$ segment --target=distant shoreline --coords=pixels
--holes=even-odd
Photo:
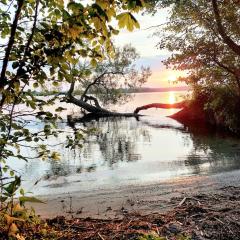
[[[127,93],[138,93],[153,92],[164,92],[179,91],[186,91],[190,90],[189,87],[185,86],[181,86],[183,87],[174,87],[158,88],[152,88],[148,87],[136,89],[132,91],[130,91],[126,90]]]
[[[121,90],[126,93],[143,93],[160,92],[164,92],[181,91],[186,91],[190,90],[189,87],[184,86],[182,87],[176,87],[154,88],[146,87],[132,90],[122,89]],[[53,91],[43,92],[39,92],[35,91],[34,90],[33,95],[38,96],[45,96],[60,95],[64,95],[68,92],[63,91],[59,92]],[[75,92],[76,95],[78,95],[78,92]]]

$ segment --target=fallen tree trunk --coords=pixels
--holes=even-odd
[[[75,81],[73,81],[67,94],[66,101],[69,103],[71,103],[83,109],[89,113],[96,115],[96,117],[137,117],[141,116],[139,114],[134,112],[132,113],[122,113],[110,111],[106,109],[101,107],[96,98],[92,96],[88,96],[86,93],[88,92],[86,90],[79,100],[73,96],[74,87],[75,85]],[[87,102],[90,101],[91,101],[91,99],[94,103],[94,105],[93,105]]]
[[[128,113],[114,112],[101,107],[96,98],[92,96],[86,95],[86,94],[79,99],[75,98],[72,94],[74,86],[73,82],[71,87],[66,98],[67,102],[74,104],[85,110],[88,114],[80,118],[74,118],[70,117],[69,119],[71,123],[78,122],[87,122],[93,119],[97,119],[105,117],[135,117],[138,121],[140,116],[144,116],[139,114],[140,111],[145,110],[152,108],[173,109],[178,109],[180,110],[168,117],[173,119],[187,126],[194,125],[202,126],[203,125],[209,125],[214,126],[216,125],[216,121],[212,112],[204,110],[204,102],[200,101],[183,101],[171,104],[169,103],[153,103],[145,105],[138,107],[132,112]]]
[[[134,112],[135,114],[139,113],[139,111],[144,110],[146,110],[150,108],[155,108],[170,109],[174,108],[176,109],[180,109],[186,107],[186,101],[184,101],[180,102],[171,104],[159,103],[153,103],[139,107],[136,108]]]
[[[137,118],[143,115],[138,114],[141,110],[145,110],[150,108],[154,108],[173,109],[171,108],[180,109],[186,109],[188,105],[187,101],[184,101],[176,103],[171,104],[163,103],[153,103],[138,107],[131,113],[122,113],[110,111],[106,109],[101,107],[98,101],[95,97],[87,95],[85,91],[79,100],[77,98],[73,96],[73,92],[75,83],[74,80],[71,84],[70,88],[67,95],[66,101],[75,105],[83,109],[89,113],[91,114],[91,119],[95,114],[96,118],[101,117],[135,117]],[[92,103],[88,101],[93,101],[94,103],[93,105]]]
[[[89,113],[94,114],[97,116],[104,117],[136,117],[143,116],[138,113],[142,110],[145,110],[151,108],[160,108],[169,109],[174,108],[179,109],[183,108],[187,105],[185,101],[180,102],[171,104],[159,103],[154,103],[146,105],[139,107],[136,108],[133,113],[122,113],[110,111],[104,108],[103,108],[98,104],[93,105],[83,100],[82,98],[80,99],[75,98],[72,94],[68,94],[67,101],[68,102],[80,107],[81,108],[85,110]],[[94,102],[96,103],[97,100],[94,97]],[[88,97],[89,100],[92,97]]]
[[[127,117],[137,117],[142,116],[138,113],[142,110],[145,110],[150,108],[154,108],[173,109],[171,108],[179,109],[183,108],[187,105],[185,101],[180,102],[171,104],[159,103],[154,103],[146,105],[139,107],[136,108],[133,113],[125,113],[113,112],[105,109],[99,106],[94,106],[80,99],[78,99],[70,95],[68,99],[68,102],[72,103],[82,108],[88,112],[97,115],[95,116],[109,117],[113,116],[118,117],[122,117],[120,116]]]
[[[71,103],[82,108],[88,112],[97,116],[104,117],[137,117],[142,116],[139,114],[134,112],[132,113],[122,113],[110,111],[103,108],[99,106],[94,106],[80,99],[78,99],[70,95],[67,100],[67,102]]]
[[[75,81],[73,80],[71,84],[65,100],[68,102],[73,104],[77,106],[91,114],[93,114],[97,117],[135,117],[137,118],[142,115],[139,115],[139,111],[144,110],[150,108],[164,108],[168,109],[175,108],[184,108],[186,105],[186,101],[184,101],[177,103],[170,104],[160,103],[154,103],[138,107],[132,112],[130,113],[122,113],[110,111],[106,109],[101,107],[99,103],[97,98],[95,96],[87,95],[88,91],[90,87],[96,84],[100,77],[97,77],[93,82],[89,84],[83,93],[80,99],[76,98],[73,94],[75,86]]]

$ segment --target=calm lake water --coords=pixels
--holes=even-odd
[[[135,118],[107,119],[96,120],[84,124],[83,128],[97,128],[99,132],[88,137],[82,149],[68,150],[62,144],[55,147],[55,150],[60,152],[62,156],[62,161],[52,161],[48,160],[44,161],[38,159],[32,160],[27,163],[21,161],[13,164],[23,175],[24,183],[28,190],[38,195],[58,194],[77,191],[91,191],[99,189],[111,188],[142,184],[159,183],[163,181],[196,175],[210,175],[218,173],[227,172],[240,169],[240,141],[236,139],[201,129],[190,130],[186,127],[176,121],[166,117],[177,111],[173,109],[150,109],[141,113],[145,114],[138,122]],[[185,92],[163,92],[159,93],[142,93],[136,94],[130,102],[116,108],[122,111],[132,111],[138,106],[155,102],[161,102],[170,103],[181,100],[181,96]],[[68,113],[78,112],[77,108],[67,104],[68,111],[63,115],[64,119]],[[49,140],[45,143],[53,145],[62,141],[62,138]],[[59,123],[59,127],[67,130],[70,128],[64,123]],[[41,123],[30,126],[33,128],[39,128]],[[24,151],[29,155],[33,154],[28,148]],[[33,185],[37,181],[39,181],[37,185]]]

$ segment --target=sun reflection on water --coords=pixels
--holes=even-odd
[[[173,104],[176,103],[176,97],[175,92],[169,92],[168,101],[169,104]]]
[[[169,92],[168,98],[168,102],[169,104],[173,104],[177,102],[177,97],[175,92]],[[170,108],[169,111],[170,115],[174,114],[176,111],[176,109],[172,108]]]

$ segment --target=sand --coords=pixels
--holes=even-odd
[[[182,198],[193,195],[206,193],[211,194],[218,192],[220,188],[228,186],[240,186],[240,171],[236,170],[236,171],[222,173],[210,176],[193,176],[175,179],[170,181],[148,184],[123,186],[118,188],[111,188],[99,189],[92,191],[77,191],[68,193],[66,187],[66,193],[60,195],[38,196],[39,199],[43,200],[46,204],[31,204],[35,209],[37,214],[44,218],[52,218],[58,216],[73,217],[79,217],[83,218],[87,217],[105,219],[122,218],[125,214],[134,213],[144,214],[155,213],[163,213],[173,208],[176,203],[172,203],[171,198],[178,197]]]

